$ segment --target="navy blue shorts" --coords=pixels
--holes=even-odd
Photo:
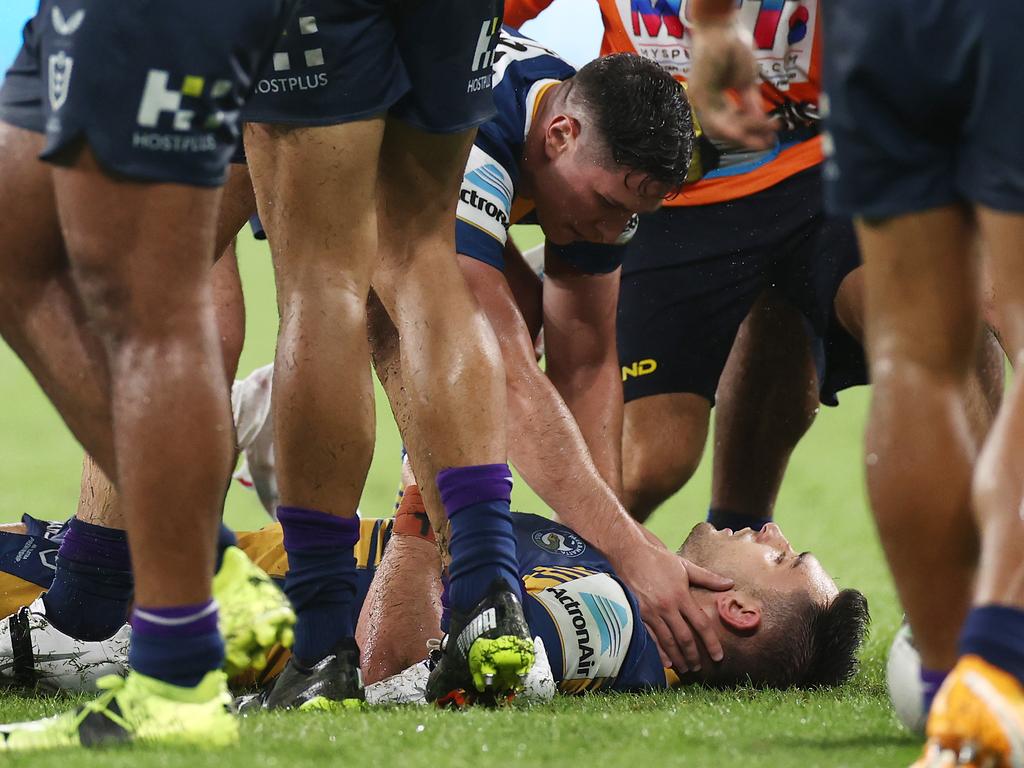
[[[822,211],[820,167],[814,167],[754,195],[714,205],[667,207],[642,218],[624,260],[618,315],[618,346],[626,401],[659,394],[692,392],[714,403],[719,380],[741,323],[759,296],[769,286],[777,290],[804,315],[818,369],[821,401],[834,406],[838,389],[868,382],[862,348],[840,327],[834,313],[834,298],[843,279],[860,264],[855,235],[849,220],[827,218]]]
[[[828,129],[832,146],[826,169],[828,208],[836,214],[880,218],[934,208],[957,202],[970,202],[1009,212],[1024,212],[1024,50],[1019,35],[1024,26],[1024,3],[995,0],[846,0],[824,3],[826,39],[825,87],[829,97]]]
[[[42,159],[53,159],[74,141],[84,138],[105,169],[136,180],[214,186],[224,183],[225,170],[239,136],[239,113],[294,4],[292,0],[236,0],[214,3],[204,0],[177,0],[168,3],[149,0],[41,0],[36,16],[23,29],[23,45],[0,90],[0,119],[15,126],[47,135]]]
[[[254,98],[243,113],[246,122],[312,126],[338,124],[387,114],[431,133],[452,133],[479,125],[494,114],[490,71],[503,8],[498,0],[301,0],[299,9],[258,82]]]

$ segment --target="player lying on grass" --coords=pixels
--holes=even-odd
[[[867,603],[859,591],[839,588],[812,554],[795,552],[777,526],[769,524],[760,531],[717,531],[707,523],[696,525],[679,549],[681,556],[732,578],[736,586],[720,593],[691,586],[691,594],[721,635],[726,659],[680,677],[664,667],[656,646],[639,615],[635,598],[600,552],[568,528],[538,515],[515,513],[519,572],[527,595],[524,608],[532,634],[543,639],[559,689],[564,693],[655,688],[695,682],[724,686],[747,682],[770,687],[837,685],[852,676],[868,621]],[[437,637],[441,610],[441,562],[417,487],[409,485],[395,519],[361,521],[361,537],[354,550],[361,579],[353,610],[369,701],[421,701],[428,668],[422,663],[427,641]],[[42,523],[26,516],[23,523],[5,526],[0,535],[0,610],[12,614],[0,624],[0,674],[13,681],[38,682],[48,687],[82,688],[92,684],[100,674],[124,670],[128,629],[102,642],[78,642],[46,631],[44,614],[32,605],[52,577],[51,563],[64,528],[60,523]],[[288,567],[279,524],[238,535],[239,546],[276,579],[283,579]],[[259,677],[240,682],[269,683],[284,665],[288,652],[277,648]],[[412,667],[385,687],[372,685]]]

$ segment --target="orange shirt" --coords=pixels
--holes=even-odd
[[[793,101],[817,106],[820,94],[821,32],[819,14],[821,0],[737,0],[740,21],[753,34],[755,51],[765,83],[761,87],[767,112],[781,100],[780,92]],[[601,53],[634,52],[658,62],[678,79],[684,81],[689,70],[692,42],[685,9],[688,0],[598,0],[604,29]],[[700,205],[721,202],[756,193],[822,161],[820,136],[797,143],[780,146],[775,154],[746,168],[742,164],[722,169],[686,188],[666,205]],[[516,28],[550,5],[553,0],[505,0],[505,23]]]

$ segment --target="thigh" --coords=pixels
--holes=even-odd
[[[47,135],[41,158],[60,163],[69,163],[78,141],[85,140],[105,171],[137,180],[212,186],[220,185],[239,132],[238,113],[290,7],[290,0],[260,0],[215,4],[194,0],[170,4],[147,1],[129,3],[101,0],[44,0],[25,35],[25,46],[0,97],[0,118]]]
[[[377,219],[375,214],[379,156],[384,127],[382,118],[329,126],[311,127],[286,127],[247,123],[245,139],[249,165],[260,220],[269,237],[280,287],[285,288],[295,280],[318,291],[340,286],[346,280],[354,279],[362,295],[376,264]],[[279,294],[281,301],[289,298],[286,291]]]
[[[393,309],[384,284],[403,280],[410,271],[425,267],[431,270],[431,281],[434,285],[446,275],[461,282],[455,259],[455,214],[460,186],[474,133],[470,130],[444,135],[428,133],[400,120],[389,118],[381,152],[378,213],[380,217],[382,299]]]
[[[36,158],[43,145],[43,138],[36,133],[0,123],[0,175],[0,208],[5,212],[0,224],[0,241],[4,244],[0,251],[0,291],[6,298],[0,305],[0,312],[17,311],[13,292],[30,286],[33,292],[41,288],[43,283],[67,267],[57,214],[51,169]]]
[[[165,335],[193,331],[197,322],[211,306],[209,275],[214,258],[215,233],[220,190],[177,184],[151,184],[110,178],[89,148],[84,148],[70,167],[58,167],[53,175],[62,232],[76,285],[89,315],[101,335],[112,341],[128,333]]]
[[[495,110],[492,95],[492,69],[502,14],[501,0],[417,0],[396,3],[396,23],[400,54],[411,83],[411,90],[392,110],[392,115],[423,130],[438,133],[452,133],[479,125],[493,116]]]
[[[690,393],[672,393],[640,398],[625,404],[623,419],[623,469],[627,487],[648,482],[671,486],[673,490],[686,482],[698,466],[708,434],[711,404],[704,398]],[[646,489],[633,487],[631,491],[638,492]]]
[[[966,376],[976,349],[980,321],[978,260],[974,248],[974,231],[968,212],[960,206],[950,206],[921,213],[903,215],[875,224],[858,222],[857,230],[864,261],[866,312],[865,335],[873,382],[899,374],[898,364],[910,363],[930,376],[948,381]]]

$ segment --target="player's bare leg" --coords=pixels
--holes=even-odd
[[[953,206],[857,226],[864,262],[866,286],[866,337],[873,387],[866,448],[868,490],[883,546],[926,669],[949,670],[957,656],[956,634],[967,611],[977,559],[977,537],[970,509],[971,474],[976,450],[966,406],[968,379],[975,357],[980,324],[978,304],[978,259],[973,254],[973,226],[967,210]]]
[[[375,433],[375,416],[366,329],[366,301],[377,260],[376,190],[383,117],[329,126],[292,128],[262,124],[246,125],[245,144],[260,216],[267,233],[273,255],[281,321],[275,360],[272,402],[280,506],[276,513],[283,527],[290,568],[284,587],[298,614],[292,658],[263,703],[269,708],[335,706],[336,702],[362,696],[355,669],[359,666],[350,607],[356,588],[355,560],[350,552],[360,533],[356,511],[372,456]]]
[[[125,515],[114,486],[93,459],[87,455],[84,461],[79,502],[75,517],[62,543],[53,583],[43,599],[48,625],[58,632],[79,640],[101,640],[111,636],[120,629],[126,619],[132,597],[133,585],[127,541]],[[228,382],[233,379],[244,339],[244,306],[233,238],[211,270],[211,276],[221,351]],[[254,208],[254,201],[245,166],[234,166],[226,189],[228,204],[221,207],[217,228],[218,244],[233,236]],[[218,539],[218,568],[224,549],[234,543],[233,534],[222,526]]]
[[[109,380],[105,350],[86,322],[84,307],[74,286],[62,239],[56,208],[51,168],[36,160],[44,145],[42,136],[0,122],[0,176],[5,180],[0,189],[0,201],[8,214],[0,224],[0,236],[5,244],[0,251],[0,264],[4,276],[0,283],[0,331],[65,418],[67,424],[78,440],[90,447],[109,474],[114,472],[114,460],[109,401]]]
[[[113,180],[100,170],[89,150],[83,149],[71,165],[54,171],[58,207],[78,289],[106,349],[111,373],[111,413],[117,425],[118,485],[125,505],[133,559],[148,564],[135,575],[136,604],[149,607],[198,604],[209,600],[215,535],[224,481],[231,469],[231,421],[218,370],[222,367],[214,321],[208,264],[212,261],[219,192],[162,184],[138,184]],[[165,545],[182,526],[197,533],[172,549]],[[169,221],[191,221],[193,228],[167,226]],[[205,563],[210,567],[197,571],[195,563]],[[173,500],[175,510],[163,508]]]
[[[497,623],[489,632],[466,635],[462,656],[452,643],[432,675],[427,698],[444,700],[458,688],[510,692],[533,664],[532,642],[518,603],[520,588],[510,510],[511,474],[506,462],[506,397],[504,367],[493,331],[466,284],[455,257],[455,213],[460,185],[475,131],[431,135],[398,120],[389,120],[382,147],[378,213],[381,237],[381,262],[373,285],[399,332],[402,379],[410,402],[415,429],[430,446],[416,468],[420,476],[436,482],[451,529],[448,600],[452,609],[452,633],[473,632],[469,622],[479,610],[496,610]],[[444,521],[432,521],[439,531]]]
[[[623,503],[633,517],[642,522],[689,480],[696,471],[702,457],[709,430],[711,405],[705,397],[690,393],[655,394],[625,403],[623,425]]]
[[[774,505],[792,452],[812,424],[819,407],[819,383],[807,333],[801,314],[779,294],[769,290],[759,298],[740,327],[719,385],[715,416],[715,436],[710,521],[718,527],[759,529],[772,518]]]
[[[1024,761],[1024,570],[1020,556],[1024,542],[1024,518],[1020,513],[1024,491],[1024,464],[1020,457],[1024,435],[1024,390],[1017,376],[1008,392],[974,469],[972,498],[981,538],[981,553],[972,609],[965,620],[959,643],[960,658],[933,701],[927,727],[929,741],[919,765],[1017,765]],[[996,308],[1002,344],[1015,367],[1024,353],[1024,276],[1019,263],[1019,249],[1024,240],[1024,216],[979,208],[975,213],[994,282],[998,286]]]

